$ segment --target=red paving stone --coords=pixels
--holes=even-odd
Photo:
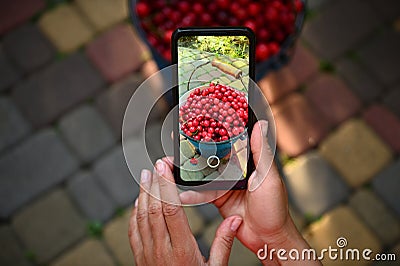
[[[292,59],[288,66],[292,72],[298,84],[302,84],[318,72],[319,66],[319,60],[306,48],[303,45],[299,44],[296,48]]]
[[[116,26],[99,37],[87,46],[86,50],[88,57],[92,60],[95,65],[109,82],[114,82],[124,77],[137,70],[143,62],[143,56],[147,54],[144,45],[133,30],[131,26],[127,24],[122,24]]]
[[[329,124],[333,126],[342,122],[355,114],[361,108],[361,103],[357,97],[348,89],[343,81],[332,75],[326,74],[322,74],[312,81],[309,85],[305,95],[328,120]]]
[[[45,7],[45,1],[43,0],[1,0],[0,17],[0,35],[4,34],[4,33],[13,28],[21,24],[29,19],[34,15]]]
[[[297,93],[293,93],[281,101],[274,105],[272,105],[272,110],[275,117],[277,136],[277,143],[279,148],[285,153],[290,156],[298,156],[317,144],[328,133],[329,127],[324,120],[326,120],[323,116],[318,114],[306,98],[302,95]]]
[[[276,102],[283,97],[296,89],[298,84],[293,74],[288,67],[285,67],[280,70],[275,72],[271,72],[258,82],[260,88],[270,104],[272,104]]]
[[[364,119],[375,131],[396,153],[400,153],[400,120],[392,113],[388,109],[383,106],[379,104],[374,104],[364,111],[363,116]]]

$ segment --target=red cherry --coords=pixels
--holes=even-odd
[[[139,17],[143,18],[144,17],[148,16],[150,13],[150,9],[147,3],[140,2],[136,4],[136,11]]]
[[[269,57],[270,53],[269,48],[266,44],[262,43],[263,44],[258,44],[256,47],[256,56],[257,60],[261,61],[267,59]]]
[[[260,7],[258,3],[253,3],[255,2],[251,3],[250,3],[248,7],[248,11],[251,16],[255,16],[259,15],[260,9]]]

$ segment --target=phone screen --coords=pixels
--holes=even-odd
[[[239,181],[247,178],[249,150],[249,91],[250,57],[251,41],[248,36],[191,35],[189,36],[181,36],[176,40],[178,77],[178,90],[177,94],[179,106],[178,124],[179,140],[179,165],[180,177],[184,182],[213,181]]]

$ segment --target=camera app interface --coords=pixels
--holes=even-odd
[[[188,181],[239,180],[245,178],[248,154],[248,136],[247,132],[248,114],[249,56],[249,39],[245,36],[185,36],[178,39],[178,67],[179,101],[180,163],[180,175],[183,180]]]

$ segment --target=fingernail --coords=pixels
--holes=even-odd
[[[267,137],[268,131],[268,121],[263,121],[261,124],[261,128],[262,134],[264,137]]]
[[[136,208],[138,205],[138,198],[136,198],[134,205]]]
[[[158,159],[160,160],[157,160],[156,164],[156,168],[159,174],[162,175],[164,174],[165,170],[165,164],[162,160]]]
[[[237,231],[242,222],[242,218],[235,218],[231,225],[231,230],[235,232]]]
[[[150,173],[147,169],[143,169],[141,173],[141,181],[142,183],[146,183],[150,181]]]

